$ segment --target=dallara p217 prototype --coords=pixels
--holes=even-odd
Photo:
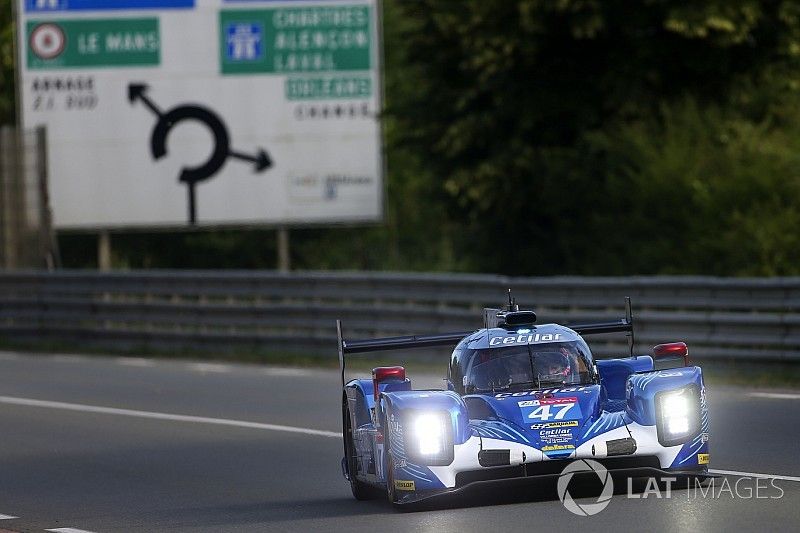
[[[512,480],[558,475],[572,460],[591,459],[599,462],[612,474],[634,477],[691,476],[701,479],[708,475],[709,429],[702,369],[689,365],[687,347],[681,342],[655,346],[653,355],[633,355],[633,326],[628,299],[626,317],[614,322],[576,325],[536,324],[536,314],[510,304],[507,310],[485,309],[483,328],[474,332],[349,341],[343,339],[341,321],[337,325],[343,390],[342,405],[344,449],[342,469],[356,499],[368,499],[383,490],[393,504],[404,505],[483,484],[504,484]],[[352,353],[452,345],[446,390],[414,390],[402,366],[374,368],[371,379],[354,379],[345,383],[346,358]],[[596,361],[582,336],[625,331],[630,336],[631,356]],[[681,362],[664,370],[666,360]]]

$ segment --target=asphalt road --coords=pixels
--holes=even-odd
[[[0,530],[31,531],[75,529],[94,532],[206,530],[211,531],[323,530],[380,531],[523,531],[588,527],[597,530],[796,530],[800,521],[800,461],[796,450],[800,437],[800,391],[763,391],[720,387],[709,390],[712,438],[711,463],[712,469],[793,477],[789,479],[755,479],[732,474],[720,479],[705,497],[696,489],[655,493],[640,485],[630,498],[626,486],[619,487],[606,509],[593,517],[579,517],[568,512],[557,498],[554,483],[541,483],[515,494],[476,492],[460,505],[451,503],[423,511],[398,513],[384,500],[356,502],[340,473],[341,448],[338,374],[334,371],[302,370],[254,366],[92,357],[40,356],[0,353]],[[425,387],[442,383],[431,376],[424,380]]]

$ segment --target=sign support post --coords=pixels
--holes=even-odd
[[[107,230],[102,230],[98,236],[98,269],[102,272],[107,272],[111,270],[111,243],[110,232]]]
[[[281,272],[289,272],[291,269],[290,248],[289,241],[289,231],[287,227],[280,227],[277,231],[278,270]]]

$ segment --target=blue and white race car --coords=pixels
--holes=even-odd
[[[342,405],[344,447],[343,472],[357,499],[368,499],[383,490],[393,504],[406,504],[465,489],[476,484],[501,483],[515,479],[557,475],[572,461],[589,458],[600,463],[612,474],[632,477],[689,475],[702,479],[709,474],[709,428],[702,369],[689,365],[685,343],[661,344],[654,349],[655,362],[680,360],[680,366],[657,370],[652,355],[641,355],[596,361],[582,335],[628,331],[632,343],[632,320],[629,300],[625,319],[607,323],[564,326],[556,324],[535,324],[535,313],[510,305],[507,311],[484,310],[484,328],[474,332],[352,341],[342,339],[341,322],[337,322],[343,388]],[[414,390],[402,366],[374,368],[372,379],[355,379],[344,384],[346,355],[365,352],[455,344],[448,371],[447,390]]]

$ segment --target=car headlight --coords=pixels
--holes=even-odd
[[[656,410],[658,438],[660,443],[665,446],[671,446],[684,443],[689,440],[700,431],[700,409],[699,394],[696,387],[688,387],[677,391],[664,391],[656,394]]]
[[[452,462],[454,453],[453,446],[452,427],[449,412],[414,412],[409,414],[406,427],[405,450],[412,462],[425,465],[447,465]]]

